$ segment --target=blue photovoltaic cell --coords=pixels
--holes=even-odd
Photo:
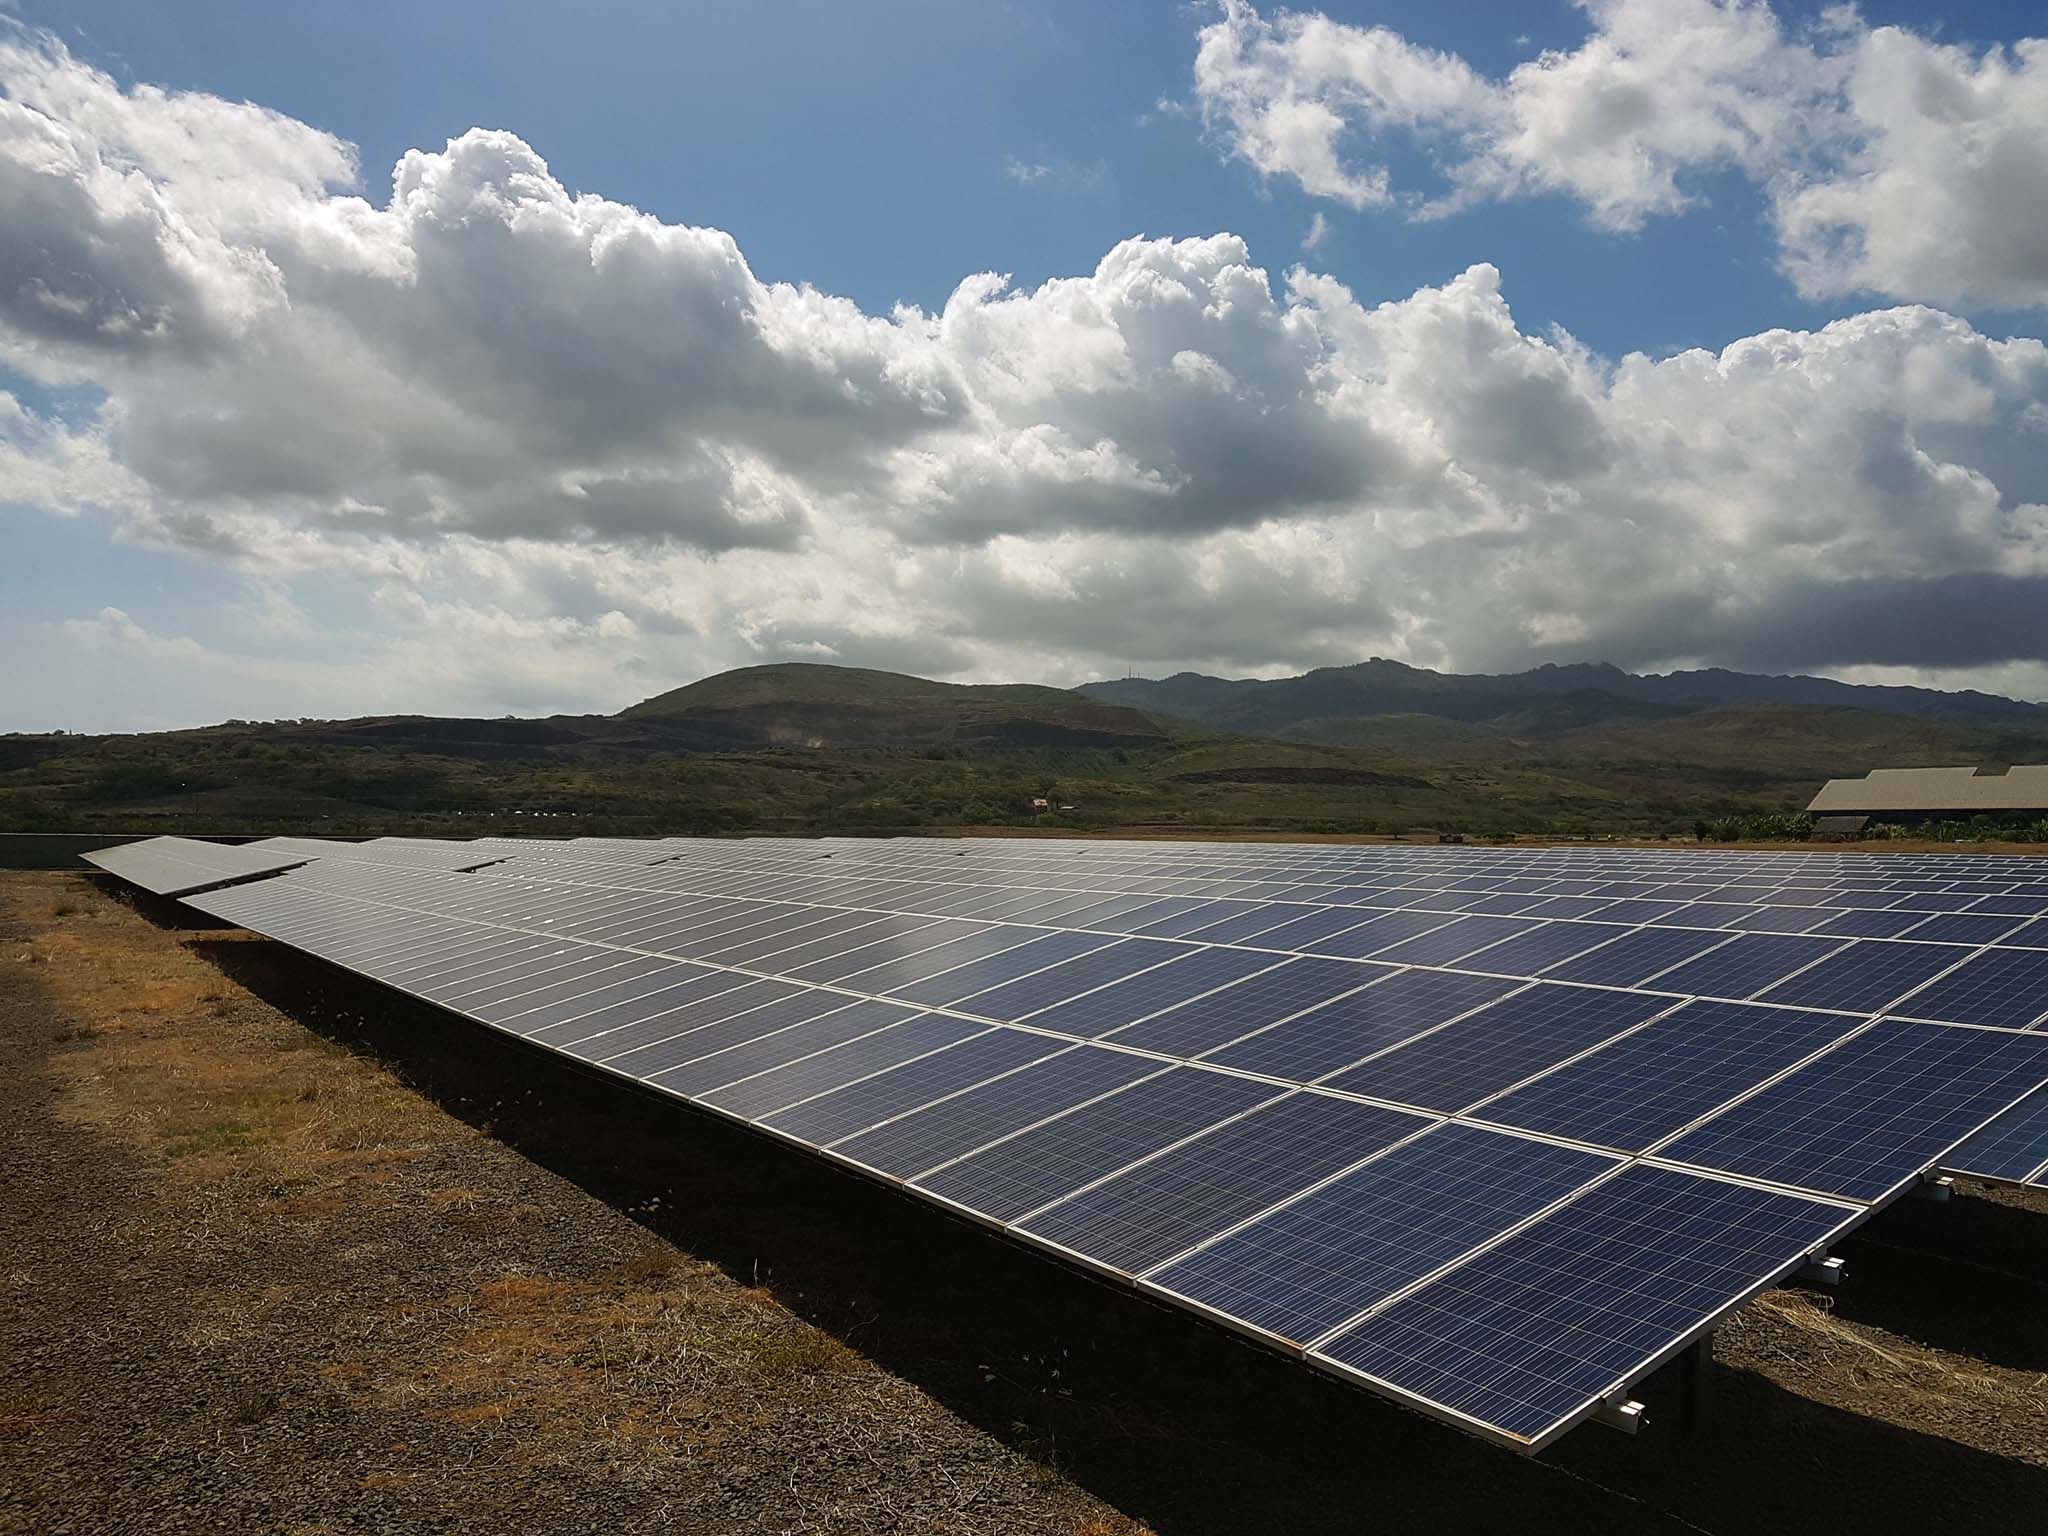
[[[1659,1151],[1665,1158],[1862,1200],[1879,1199],[2038,1086],[2048,1082],[2048,1037],[1885,1019]]]
[[[1640,918],[1610,918],[1610,910],[1618,904],[1606,896],[1580,896],[1559,895],[1545,897],[1536,904],[1526,908],[1521,915],[1531,918],[1558,919],[1583,919],[1597,917],[1602,921],[1639,922]]]
[[[1843,941],[1768,934],[1742,935],[1726,945],[1651,978],[1646,984],[1658,990],[1741,1000],[1838,948]]]
[[[1314,1093],[1294,1093],[1059,1203],[1021,1223],[1020,1228],[1114,1268],[1135,1275],[1428,1125],[1427,1119]]]
[[[1453,1113],[1613,1037],[1672,1005],[1669,997],[1545,983],[1514,995],[1328,1080],[1327,1087]]]
[[[1185,948],[1161,941],[1122,939],[1099,950],[1026,976],[956,998],[951,1005],[962,1011],[1011,1023],[1147,968],[1182,957]]]
[[[1636,986],[1647,976],[1731,940],[1729,935],[1721,932],[1672,928],[1647,928],[1628,933],[1602,946],[1545,972],[1545,979],[1615,986]]]
[[[1985,916],[1967,913],[1951,913],[1931,917],[1910,930],[1906,936],[1915,941],[1935,941],[1974,946],[1992,943],[2011,931],[2022,922],[2021,918]]]
[[[1280,955],[1227,948],[1186,949],[1179,958],[1031,1015],[1032,1026],[1086,1036],[1099,1035],[1283,962]]]
[[[1309,949],[1319,941],[1330,938],[1370,920],[1368,914],[1356,908],[1345,907],[1311,912],[1307,916],[1296,917],[1253,934],[1241,942],[1263,949],[1296,951]]]
[[[1949,1169],[2017,1183],[2029,1180],[2048,1162],[2048,1089],[2039,1089],[1945,1157],[1942,1165]]]
[[[605,979],[592,990],[525,1008],[513,1007],[489,1021],[502,1028],[524,1035],[622,1004],[629,1005],[642,998],[666,998],[679,984],[703,973],[703,968],[684,962],[662,962],[658,970],[615,981]]]
[[[2021,917],[2037,916],[2048,911],[2048,900],[2038,896],[2015,894],[2000,894],[1983,898],[1969,909],[1971,914],[1985,913]]]
[[[1390,974],[1386,969],[1352,962],[1299,958],[1105,1036],[1113,1044],[1180,1056],[1194,1056],[1234,1038]]]
[[[2048,918],[2036,918],[2024,924],[2019,928],[2004,936],[1998,941],[2001,946],[2048,948]]]
[[[1611,1167],[1612,1160],[1587,1152],[1446,1124],[1147,1277],[1155,1285],[1298,1345],[1306,1343],[1478,1244],[1495,1237]]]
[[[1443,927],[1378,951],[1373,957],[1381,962],[1424,965],[1447,965],[1476,949],[1531,932],[1535,925],[1515,919],[1495,917],[1471,917],[1459,919]]]
[[[1284,1090],[1224,1074],[1183,1066],[1174,1068],[969,1155],[917,1180],[920,1187],[1005,1223],[1119,1170],[1139,1158],[1252,1108]],[[1022,1078],[1045,1070],[1041,1066],[1017,1075]]]
[[[1691,904],[1670,919],[1670,923],[1699,927],[1736,928],[1740,926],[1739,920],[1759,910],[1752,905],[1704,900]]]
[[[870,992],[882,992],[1018,948],[1035,940],[1049,937],[1030,929],[996,926],[953,938],[919,932],[792,969],[791,976],[800,979],[832,983]]]
[[[704,1101],[750,1120],[992,1030],[992,1026],[948,1016],[920,1014],[902,1023],[837,1047],[824,1049],[702,1095]]]
[[[1224,900],[1206,903],[1161,918],[1134,930],[1143,936],[1161,938],[1181,938],[1194,931],[1211,926],[1229,917],[1250,912],[1269,910],[1260,904]]]
[[[1225,943],[1250,942],[1251,936],[1288,922],[1312,915],[1312,909],[1290,904],[1270,904],[1261,902],[1250,905],[1206,926],[1189,930],[1175,936],[1198,942]]]
[[[881,1073],[763,1118],[766,1125],[821,1147],[1007,1071],[1071,1047],[1054,1038],[997,1027],[939,1053]]]
[[[1512,979],[1412,969],[1217,1050],[1203,1058],[1217,1065],[1303,1082],[1315,1080],[1503,995],[1523,983]]]
[[[1693,1002],[1623,1038],[1473,1111],[1481,1119],[1630,1151],[1641,1151],[1861,1025],[1861,1020],[1841,1015],[1717,1002]]]
[[[833,1151],[882,1172],[908,1178],[1088,1100],[1164,1070],[1157,1060],[1090,1046],[1068,1050],[834,1144]]]
[[[597,1059],[612,1069],[642,1078],[731,1046],[742,1044],[846,1006],[850,999],[843,994],[814,990],[656,1041],[625,1052],[601,1054]]]
[[[1458,911],[1480,915],[1514,915],[1540,903],[1544,899],[1522,892],[1472,896],[1458,902]]]
[[[715,1022],[752,1008],[805,994],[805,990],[774,981],[752,981],[747,984],[695,1000],[676,1008],[655,1011],[640,1019],[590,1033],[579,1033],[577,1039],[551,1041],[554,1047],[585,1060],[596,1061]]]
[[[1872,941],[1860,942],[1762,993],[1759,1000],[1864,1013],[1879,1011],[1954,964],[1966,953],[1948,945]],[[1909,1001],[1901,1011],[1913,1012]]]
[[[1710,1318],[1822,1246],[1854,1214],[1837,1206],[1649,1166],[1626,1170],[1329,1342],[1317,1354],[1532,1443],[1633,1378]]]
[[[872,921],[851,933],[813,941],[774,955],[769,966],[776,974],[826,982],[855,970],[866,968],[945,941],[956,933],[975,931],[972,925],[913,917],[890,915]]]
[[[1371,919],[1345,932],[1308,943],[1302,947],[1308,953],[1333,957],[1356,958],[1454,921],[1450,914],[1399,912]]]
[[[1965,960],[1958,968],[1900,1003],[1895,1011],[1911,1017],[2022,1028],[2048,1012],[2048,951],[1993,949]]]
[[[1906,930],[1926,921],[1925,913],[1891,910],[1851,911],[1831,918],[1812,931],[1815,935],[1826,936],[1882,938],[1896,937]]]
[[[694,965],[683,967],[689,974],[665,986],[546,1025],[516,1018],[506,1026],[538,1043],[559,1049],[570,1042],[672,1012],[688,1004],[753,984],[753,978]]]
[[[1807,933],[1828,918],[1828,909],[1803,906],[1762,905],[1734,919],[1730,926],[1746,931],[1757,932]]]
[[[1531,931],[1465,957],[1461,964],[1466,969],[1519,977],[1531,976],[1622,935],[1630,930],[1588,922],[1550,922],[1539,925]]]
[[[651,1080],[672,1092],[695,1096],[886,1028],[916,1016],[911,1008],[877,1001],[848,1001],[841,997],[842,1007],[802,1023],[701,1054],[701,1058],[665,1071],[649,1074]]]
[[[1831,895],[1824,899],[1825,905],[1892,909],[1912,912],[1923,917],[1927,914],[1959,911],[1981,899],[1981,893],[1960,894],[1933,892],[1914,892],[1902,896],[1895,892],[1856,891]]]
[[[581,999],[593,997],[620,984],[645,983],[653,986],[655,978],[677,969],[677,962],[640,957],[624,957],[600,949],[586,948],[562,968],[517,984],[502,994],[458,999],[463,1011],[487,1023],[510,1022],[534,1010],[563,1005],[574,1006]]]
[[[1687,910],[1684,903],[1675,901],[1632,899],[1603,904],[1597,915],[1600,921],[1619,924],[1654,924],[1667,921],[1684,923],[1683,913]]]
[[[1021,977],[1029,973],[1091,952],[1115,941],[1103,935],[1082,933],[1044,933],[1024,944],[927,978],[886,988],[891,997],[937,1006],[947,1006],[970,994]],[[861,974],[844,978],[840,984],[868,991]]]

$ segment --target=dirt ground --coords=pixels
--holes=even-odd
[[[1633,1439],[1587,1426],[1535,1461],[1497,1451],[749,1133],[597,1078],[271,944],[67,873],[0,876],[0,1532],[705,1532],[1041,1532],[1072,1536],[1431,1531],[2019,1531],[2048,1529],[2048,1200],[1971,1185],[1946,1204],[1901,1204],[1847,1245],[1840,1293],[1774,1292],[1723,1329],[1704,1415],[1694,1420],[1677,1377],[1649,1385],[1650,1423]]]

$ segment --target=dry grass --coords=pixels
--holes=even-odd
[[[1833,1313],[1830,1299],[1797,1289],[1766,1292],[1725,1326],[1729,1344],[1749,1355],[1761,1369],[1783,1368],[1787,1381],[1801,1391],[1825,1399],[1838,1395],[1857,1410],[1905,1426],[1938,1427],[1990,1416],[2013,1430],[2030,1423],[2036,1432],[2023,1437],[2034,1446],[2048,1445],[2048,1374],[2016,1370],[1944,1353],[1865,1325],[1844,1321]]]
[[[194,950],[247,936],[161,934],[82,881],[52,875],[0,883],[0,906],[30,940],[0,962],[28,968],[56,1006],[61,1117],[123,1142],[157,1173],[165,1220],[146,1240],[240,1279],[195,1294],[185,1344],[212,1359],[246,1358],[250,1339],[332,1326],[337,1284],[357,1287],[335,1345],[295,1377],[238,1386],[214,1411],[237,1432],[255,1433],[303,1399],[334,1394],[403,1428],[358,1485],[365,1491],[402,1488],[432,1466],[418,1443],[455,1431],[474,1441],[472,1453],[524,1468],[596,1466],[607,1476],[646,1476],[730,1454],[794,1421],[825,1428],[846,1458],[879,1465],[891,1451],[919,1446],[944,1410],[846,1345],[794,1317],[767,1294],[650,1237],[603,1261],[523,1262],[524,1236],[553,1218],[498,1176],[480,1133],[445,1114],[385,1069],[311,1035],[228,982]],[[440,1283],[392,1284],[393,1255],[451,1254]],[[0,1434],[30,1434],[50,1419],[45,1404],[0,1404]],[[1142,1527],[1100,1516],[1078,1526],[1074,1536],[1146,1536]],[[798,1476],[830,1478],[830,1457]]]

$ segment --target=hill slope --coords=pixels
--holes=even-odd
[[[812,664],[777,664],[729,671],[654,697],[620,712],[619,719],[685,732],[700,748],[785,747],[820,748],[950,745],[1009,747],[1138,747],[1161,745],[1179,732],[1139,708],[1062,689],[1032,685],[956,685],[874,670]]]
[[[2048,738],[2048,707],[1975,692],[1853,685],[1815,677],[1750,675],[1719,669],[1640,676],[1606,664],[1547,666],[1522,673],[1451,675],[1380,659],[1273,680],[1232,680],[1185,672],[1160,680],[1126,679],[1085,684],[1079,691],[1102,700],[1186,717],[1234,731],[1356,741],[1361,716],[1426,716],[1483,726],[1510,737],[1551,737],[1602,725],[1667,719],[1709,710],[1773,707],[1813,710],[1853,709],[1964,727],[2009,727]]]

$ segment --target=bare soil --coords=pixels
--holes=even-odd
[[[75,875],[0,875],[0,1532],[22,1532],[1040,1532],[1094,1536],[1380,1531],[2020,1531],[2048,1529],[2048,1198],[1971,1185],[1947,1203],[1896,1206],[1847,1246],[1841,1292],[1776,1291],[1724,1328],[1702,1419],[1677,1378],[1649,1384],[1650,1422],[1634,1439],[1587,1426],[1535,1461],[1495,1450],[761,1138],[610,1082],[269,943]]]

